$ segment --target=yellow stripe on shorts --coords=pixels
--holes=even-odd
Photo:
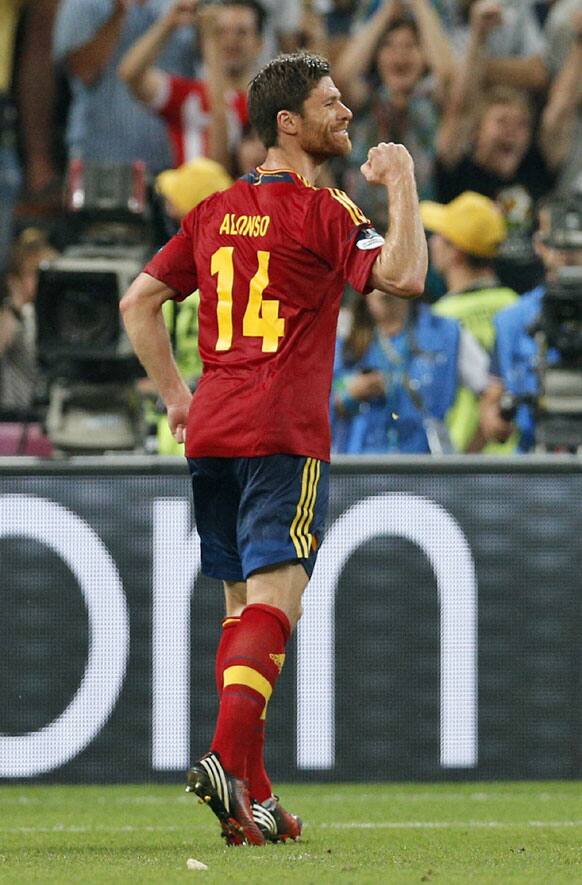
[[[301,491],[294,519],[290,529],[290,536],[298,558],[308,558],[311,552],[313,539],[310,529],[313,521],[317,490],[321,469],[320,461],[313,458],[307,458],[303,469]]]

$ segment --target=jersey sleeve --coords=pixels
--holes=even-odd
[[[363,292],[368,290],[368,280],[372,267],[378,256],[384,243],[384,239],[372,226],[370,222],[355,203],[341,190],[333,188],[321,190],[314,198],[306,216],[303,232],[304,246],[313,252],[342,274],[344,281],[349,283],[356,291]]]
[[[198,276],[194,258],[196,221],[196,211],[194,210],[184,218],[179,232],[162,247],[143,269],[146,273],[162,282],[177,293],[175,300],[181,301],[198,288]]]

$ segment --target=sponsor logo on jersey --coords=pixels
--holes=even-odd
[[[269,215],[237,215],[233,213],[226,213],[219,228],[219,234],[259,237],[264,237],[269,227],[271,219]]]
[[[373,228],[363,228],[358,234],[356,241],[357,248],[364,251],[371,250],[379,247],[384,244],[384,238]]]

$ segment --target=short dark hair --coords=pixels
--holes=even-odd
[[[267,14],[264,6],[257,0],[220,0],[219,5],[228,7],[237,6],[249,8],[250,10],[254,12],[256,23],[257,33],[263,36]]]
[[[276,145],[278,136],[277,116],[279,111],[286,110],[295,113],[302,113],[304,103],[321,79],[330,74],[330,65],[326,59],[318,55],[302,52],[279,56],[267,63],[251,81],[249,89],[249,119],[266,148]]]

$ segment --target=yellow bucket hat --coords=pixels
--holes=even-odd
[[[175,168],[163,171],[156,177],[156,187],[159,193],[170,201],[181,214],[185,214],[207,197],[218,191],[224,190],[232,184],[232,180],[224,168],[218,163],[205,157],[201,157]]]
[[[446,205],[424,200],[420,204],[420,214],[426,230],[438,233],[461,250],[477,257],[492,258],[496,255],[499,245],[506,238],[507,232],[506,222],[501,211],[492,200],[475,192],[466,191]]]

